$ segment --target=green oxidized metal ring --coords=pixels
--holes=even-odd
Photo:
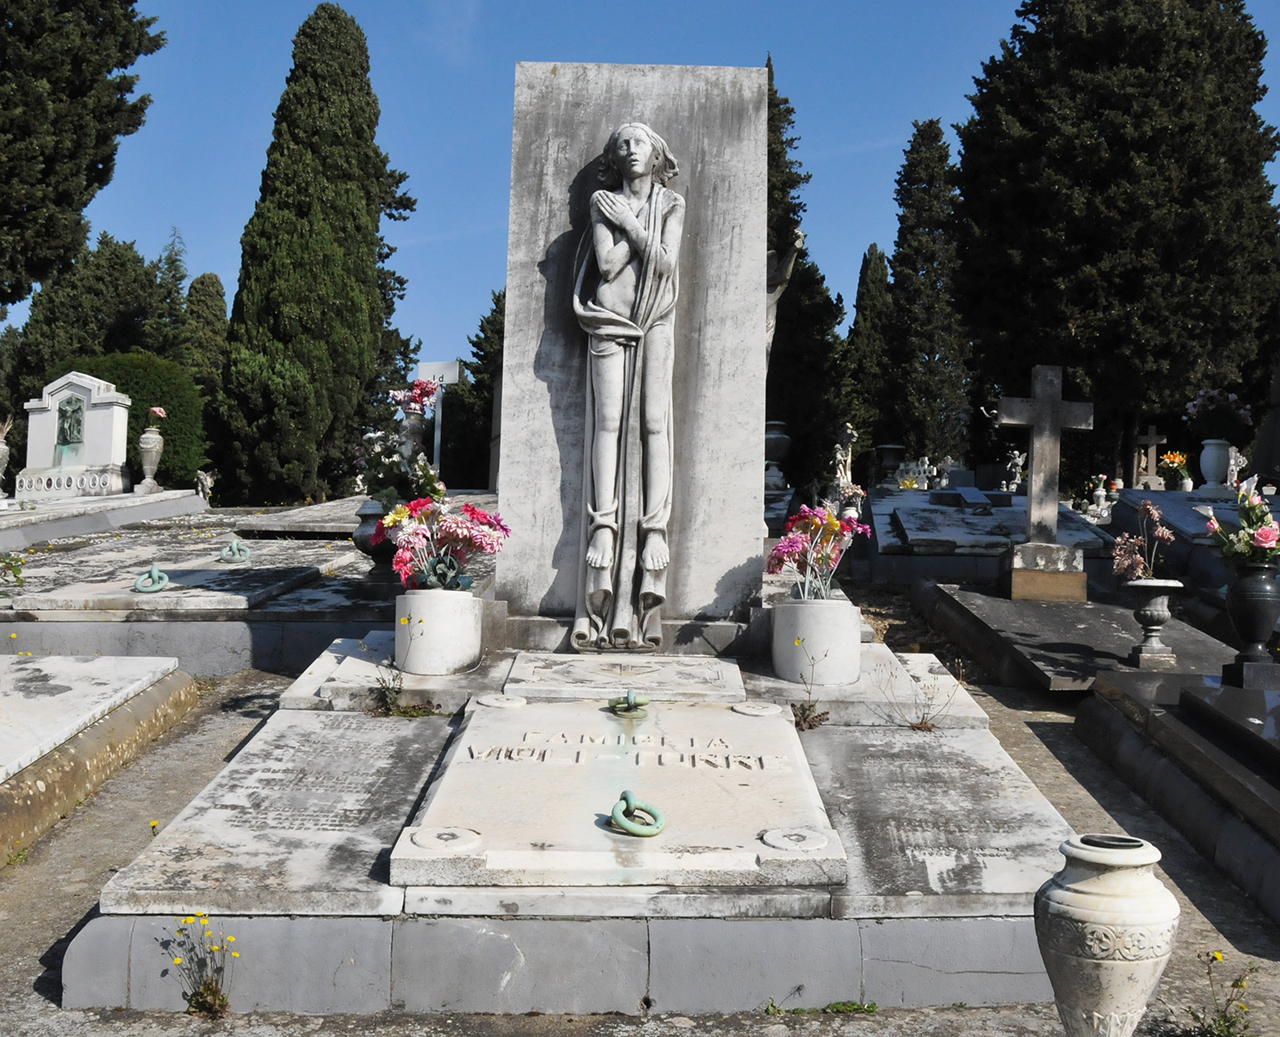
[[[220,555],[220,561],[228,563],[238,563],[247,561],[250,557],[251,553],[250,549],[238,539],[234,539],[231,544],[224,548]]]
[[[639,719],[649,716],[642,707],[648,705],[650,700],[646,697],[635,695],[634,690],[628,690],[625,696],[609,699],[608,704],[615,715],[626,718]]]
[[[133,588],[135,592],[144,593],[152,593],[160,591],[166,588],[169,582],[169,577],[159,569],[157,564],[153,563],[149,571],[140,575],[135,581]]]
[[[665,826],[665,818],[661,811],[647,802],[637,799],[631,791],[624,790],[619,800],[614,806],[611,815],[612,823],[620,830],[636,837],[649,837],[658,835]],[[637,811],[650,818],[651,822],[633,820]]]

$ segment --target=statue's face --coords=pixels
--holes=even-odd
[[[644,130],[634,125],[621,127],[616,140],[615,151],[615,160],[619,169],[625,177],[632,178],[652,173],[656,163],[656,151],[650,138]]]

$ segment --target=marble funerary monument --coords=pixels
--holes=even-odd
[[[129,397],[116,391],[114,384],[74,371],[45,386],[41,398],[24,404],[29,416],[26,467],[16,476],[17,499],[110,495],[124,493],[128,488],[128,474],[125,465]]]

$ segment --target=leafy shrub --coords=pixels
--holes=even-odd
[[[127,462],[136,485],[143,477],[138,441],[143,429],[153,424],[159,427],[164,438],[164,447],[156,477],[159,484],[173,488],[194,487],[196,470],[207,463],[203,413],[204,403],[192,375],[179,364],[142,351],[81,358],[65,362],[50,374],[49,382],[73,370],[113,383],[118,390],[131,398],[128,422]],[[152,406],[164,407],[166,419],[157,419],[149,412]]]

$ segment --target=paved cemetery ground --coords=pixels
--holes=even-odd
[[[391,1013],[376,1017],[260,1015],[233,1017],[218,1023],[157,1013],[60,1010],[60,957],[108,878],[148,844],[152,819],[165,825],[234,754],[272,710],[289,678],[246,670],[232,678],[205,682],[201,704],[183,723],[154,744],[20,860],[0,870],[0,1033],[37,1037],[108,1034],[123,1037],[233,1033],[247,1037],[353,1033],[389,1037],[452,1035],[710,1035],[849,1034],[906,1037],[982,1034],[997,1037],[1046,1037],[1062,1033],[1051,1004],[992,1009],[881,1010],[872,1015],[749,1015],[691,1019],[672,1015],[641,1021],[618,1017],[450,1016],[416,1017]],[[1207,948],[1223,951],[1227,969],[1255,959],[1262,967],[1248,989],[1254,1034],[1280,1033],[1280,928],[1262,917],[1254,906],[1075,739],[1070,726],[1079,696],[1028,692],[985,685],[973,662],[910,614],[904,595],[852,588],[880,637],[899,651],[931,651],[975,685],[972,692],[991,717],[991,730],[1076,830],[1122,830],[1154,841],[1165,853],[1161,877],[1175,889],[1183,910],[1181,929],[1157,1004],[1139,1032],[1147,1037],[1171,1037],[1190,1021],[1182,1009],[1208,1001],[1208,987],[1194,953]],[[251,966],[251,947],[242,960]]]

